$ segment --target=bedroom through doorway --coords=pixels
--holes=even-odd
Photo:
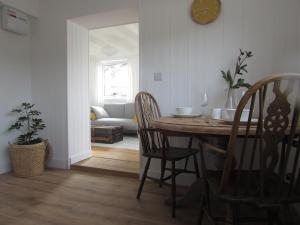
[[[90,112],[91,138],[92,157],[77,163],[72,166],[89,169],[122,173],[129,175],[138,176],[140,163],[139,146],[139,141],[137,135],[137,131],[138,127],[135,114],[134,105],[134,98],[139,90],[139,23],[128,24],[89,30],[89,90]]]

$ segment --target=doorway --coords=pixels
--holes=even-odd
[[[85,167],[94,170],[117,172],[138,176],[140,164],[139,143],[136,135],[137,131],[134,112],[133,99],[139,88],[139,58],[138,54],[139,50],[139,26],[137,22],[137,12],[125,10],[123,12],[119,10],[108,14],[75,19],[68,21],[68,99],[69,157],[70,167],[74,168]],[[95,140],[92,134],[94,126],[105,127],[106,131],[113,127],[122,127],[122,140],[115,135],[108,143],[102,143],[103,141]],[[97,124],[95,120],[102,119],[102,116],[92,119],[92,106],[101,107],[107,112],[106,123],[102,124]],[[103,22],[100,26],[95,26],[95,20]],[[92,26],[88,25],[93,19]],[[115,19],[108,20],[108,16]],[[99,136],[99,130],[95,133]]]
[[[139,90],[139,24],[135,23],[89,30],[89,90],[91,118],[91,139],[92,157],[84,161],[78,163],[77,165],[115,171],[138,174],[139,172],[139,141],[137,135],[138,124],[135,118],[134,105],[134,98]]]

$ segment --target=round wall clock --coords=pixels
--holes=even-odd
[[[207,24],[212,22],[216,20],[218,17],[221,11],[221,4],[220,0],[194,0],[193,4],[192,5],[192,17],[195,22],[201,24]]]

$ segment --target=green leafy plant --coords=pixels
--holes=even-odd
[[[39,143],[43,141],[43,139],[39,137],[38,138],[38,134],[39,130],[43,130],[46,127],[42,119],[40,118],[41,112],[38,111],[34,109],[35,105],[30,103],[26,102],[22,103],[20,107],[12,110],[11,112],[15,114],[20,115],[19,116],[15,122],[10,126],[8,130],[10,131],[17,130],[21,132],[22,133],[17,139],[17,143],[15,144],[24,145],[29,145]]]
[[[249,58],[251,58],[253,55],[251,51],[244,51],[240,49],[240,54],[238,57],[235,67],[235,72],[232,74],[229,68],[226,72],[222,70],[222,72],[221,70],[222,76],[228,85],[229,89],[238,89],[241,87],[249,88],[252,86],[248,83],[246,83],[244,78],[241,77],[248,73],[247,68],[246,60]]]

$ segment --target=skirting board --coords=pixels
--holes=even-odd
[[[64,160],[59,160],[54,159],[50,160],[47,164],[47,167],[50,168],[65,169],[69,169],[68,162]]]
[[[68,162],[67,162],[63,160],[51,160],[47,163],[47,167],[50,168],[64,169],[68,169]],[[5,163],[0,164],[0,174],[2,174],[7,173],[11,171],[11,167],[9,162]]]
[[[4,162],[6,163],[1,163],[0,166],[0,174],[3,174],[11,171],[11,167],[9,162]]]
[[[47,167],[50,168],[64,169],[68,169],[68,162],[63,160],[58,160],[52,159],[54,160],[50,160],[47,164]],[[1,163],[0,166],[0,174],[2,174],[7,173],[11,171],[11,167],[9,162],[5,163]]]
[[[87,151],[87,152],[75,155],[70,157],[70,163],[71,165],[83,160],[87,159],[91,157],[92,157],[92,151]]]

